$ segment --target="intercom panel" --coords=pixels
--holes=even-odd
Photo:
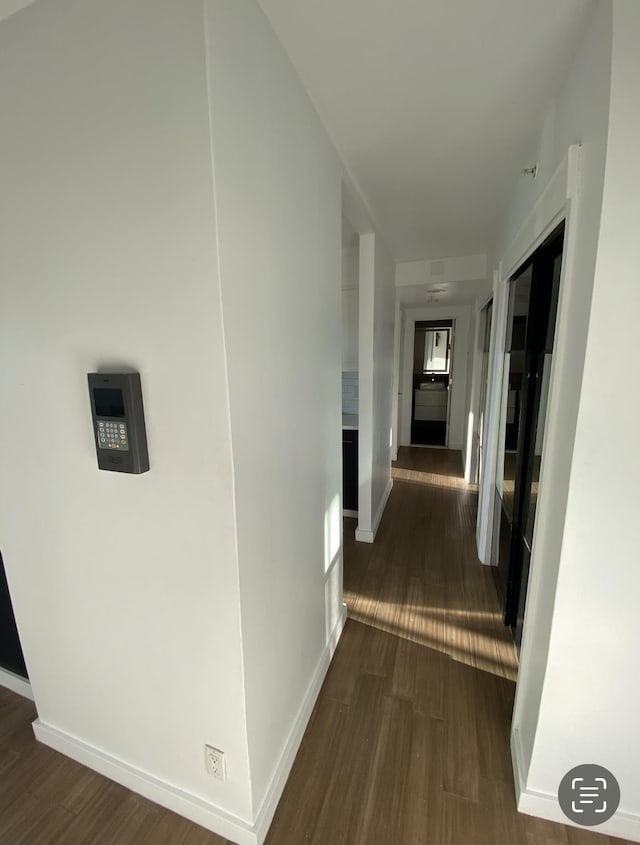
[[[140,374],[136,372],[119,374],[103,373],[88,373],[88,382],[98,465],[99,469],[136,474],[144,473],[149,470],[149,464],[141,386]]]

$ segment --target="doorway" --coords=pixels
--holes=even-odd
[[[496,478],[492,559],[497,590],[503,606],[504,623],[512,628],[516,646],[520,648],[529,574],[541,462],[544,443],[544,427],[548,397],[562,259],[564,222],[536,251],[510,280],[501,405],[499,455]]]
[[[19,638],[9,591],[3,559],[0,552],[0,667],[8,670],[24,679],[28,678],[25,662]]]
[[[412,391],[411,445],[447,446],[450,408],[450,395],[452,383],[452,364],[454,333],[454,320],[442,320],[438,321],[419,321],[415,323]]]

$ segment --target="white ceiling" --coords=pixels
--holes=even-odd
[[[575,48],[589,10],[596,0],[381,0],[258,0],[282,41],[348,169],[381,226],[397,261],[483,253],[494,239],[515,184],[535,147],[545,105],[553,91],[554,81]],[[0,0],[0,20],[29,4],[34,0]]]
[[[401,308],[458,306],[471,304],[476,302],[480,304],[491,295],[491,285],[489,281],[481,282],[477,280],[470,281],[459,281],[396,287],[396,296]]]
[[[379,221],[398,261],[484,252],[494,238],[515,183],[535,147],[546,102],[552,94],[554,81],[574,50],[593,0],[357,0],[259,0],[287,51],[349,171]]]

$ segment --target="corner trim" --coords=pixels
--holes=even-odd
[[[302,740],[303,736],[328,669],[335,649],[345,626],[347,617],[347,606],[343,603],[336,623],[328,638],[296,716],[280,757],[276,765],[264,798],[257,813],[254,828],[259,845],[264,842]]]
[[[389,478],[388,483],[376,514],[371,530],[356,529],[355,536],[356,541],[371,543],[375,541],[376,535],[393,486],[393,479]]]
[[[339,617],[333,629],[328,638],[327,647],[329,651],[329,662],[330,662],[340,639],[347,620],[347,615],[348,611],[346,602],[341,602]]]
[[[579,829],[585,831],[585,827],[574,823],[563,814],[556,795],[549,793],[527,788],[523,763],[523,753],[519,731],[515,727],[511,735],[511,745],[512,761],[515,781],[516,803],[518,811],[522,813]],[[614,837],[619,837],[636,842],[640,842],[640,815],[617,811],[613,817],[600,825],[586,828],[590,831]]]
[[[4,668],[0,668],[0,686],[4,687],[19,695],[32,701],[35,700],[29,681],[14,673]]]
[[[255,830],[250,824],[215,805],[153,776],[75,737],[38,719],[32,725],[37,740],[150,800],[181,815],[199,825],[241,845],[259,845]]]
[[[525,790],[525,782],[524,757],[519,729],[514,726],[511,732],[510,742],[513,772],[516,795],[516,804],[519,805],[521,795]]]

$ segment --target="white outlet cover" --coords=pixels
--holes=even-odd
[[[221,750],[209,745],[205,745],[205,763],[207,772],[218,779],[224,781],[226,778],[226,769],[224,752]]]

